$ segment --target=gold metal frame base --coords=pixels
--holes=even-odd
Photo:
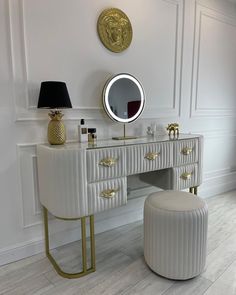
[[[125,140],[136,139],[139,137],[133,136],[126,136],[126,126],[124,123],[123,128],[123,133],[124,135],[123,136],[113,137],[111,138],[114,140]]]
[[[70,273],[64,272],[53,257],[50,252],[49,240],[48,221],[48,211],[44,206],[43,208],[44,219],[45,241],[45,247],[46,255],[52,264],[58,274],[63,277],[66,278],[70,279],[79,278],[95,271],[96,270],[95,261],[95,247],[94,226],[94,217],[93,215],[89,216],[90,220],[90,237],[91,263],[91,267],[87,269],[87,263],[86,242],[86,217],[78,218],[79,219],[81,219],[81,225],[82,247],[82,261],[83,269],[81,272],[75,273]],[[59,219],[68,220],[78,220],[73,218],[71,219],[65,219],[61,218]]]
[[[189,192],[194,194],[197,195],[197,188],[199,187],[190,187],[189,190]]]

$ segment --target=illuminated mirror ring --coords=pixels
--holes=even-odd
[[[141,114],[144,109],[145,103],[145,95],[144,90],[140,82],[133,76],[129,74],[125,73],[121,73],[111,77],[106,83],[103,90],[103,103],[105,111],[112,120],[123,123],[127,123],[135,121]]]

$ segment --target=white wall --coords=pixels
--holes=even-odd
[[[38,199],[37,174],[35,149],[36,143],[46,142],[47,112],[36,109],[40,82],[44,80],[66,80],[74,109],[65,112],[65,118],[69,140],[76,139],[76,127],[80,118],[85,118],[91,127],[97,126],[99,138],[122,134],[122,126],[112,122],[105,115],[101,105],[101,92],[106,79],[112,74],[120,72],[129,72],[142,81],[147,97],[147,105],[141,119],[127,127],[129,134],[144,135],[147,127],[151,122],[156,122],[161,131],[170,122],[179,122],[182,132],[199,133],[205,135],[204,166],[204,181],[198,193],[204,197],[236,188],[236,82],[236,5],[224,0],[145,0],[126,1],[104,0],[97,1],[89,0],[1,0],[0,5],[0,99],[1,160],[0,171],[1,203],[0,210],[0,265],[43,250],[43,233],[40,206]],[[101,11],[108,7],[116,7],[122,9],[130,18],[133,28],[133,39],[130,47],[122,53],[118,54],[113,53],[104,48],[97,35],[96,22]],[[130,200],[127,206],[96,216],[96,232],[136,220],[141,218],[143,197]],[[77,232],[75,225],[69,226],[52,219],[51,226],[54,233],[55,245],[76,239]],[[129,183],[130,198],[143,195],[153,188],[147,188],[135,178],[130,178]],[[62,235],[64,229],[68,233]]]

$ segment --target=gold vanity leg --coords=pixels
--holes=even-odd
[[[44,206],[43,209],[44,221],[45,243],[45,247],[46,255],[54,267],[58,274],[65,278],[73,279],[74,278],[79,278],[95,271],[95,248],[94,227],[94,217],[92,214],[90,217],[90,236],[91,258],[91,267],[87,269],[87,263],[86,242],[86,217],[78,218],[81,219],[82,252],[82,257],[83,269],[81,272],[75,273],[68,273],[63,271],[50,253],[49,239],[48,222],[48,211]],[[65,219],[68,220],[70,219]]]
[[[189,190],[190,193],[193,193],[194,189],[193,187],[190,187]]]
[[[91,253],[91,268],[95,269],[94,270],[94,271],[96,270],[95,261],[95,243],[94,226],[94,215],[91,215],[90,218],[90,237]]]
[[[197,188],[199,187],[190,187],[189,190],[189,192],[194,194],[197,195]]]
[[[86,273],[87,267],[87,260],[86,243],[86,219],[87,218],[83,217],[81,219],[81,227],[82,243],[82,256],[83,268],[83,272]]]

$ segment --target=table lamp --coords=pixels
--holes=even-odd
[[[65,82],[55,81],[45,81],[41,83],[41,84],[38,102],[38,108],[45,108],[52,109],[49,114],[51,120],[48,125],[48,140],[50,144],[55,145],[60,145],[65,143],[66,139],[66,130],[63,121],[61,120],[63,116],[62,112],[58,109],[68,108],[72,108],[72,107],[68,91]]]

